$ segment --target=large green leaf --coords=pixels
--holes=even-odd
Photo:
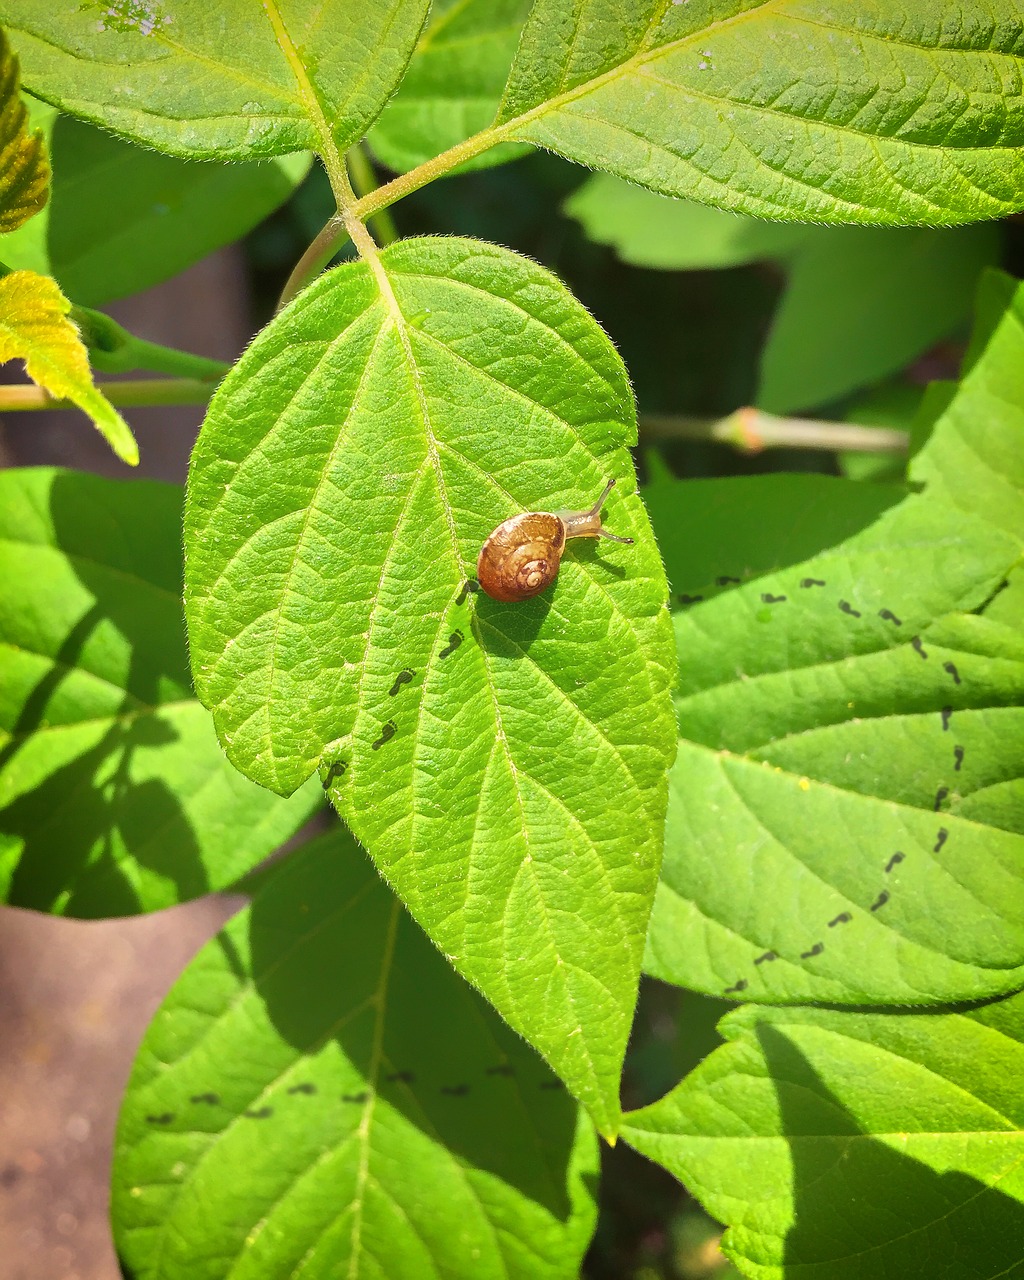
[[[772,572],[770,525],[755,563],[735,554],[727,504],[717,522],[709,505],[704,544],[720,548],[714,578],[699,560],[700,577],[673,580],[689,606],[675,618],[681,677],[676,706],[684,742],[671,776],[665,862],[645,962],[655,975],[712,992],[766,1000],[918,1003],[1004,992],[1024,979],[1024,839],[958,815],[962,798],[1019,768],[1022,725],[1013,719],[1024,679],[1024,646],[1003,627],[957,612],[983,605],[1019,552],[1014,541],[975,517],[928,498],[911,497],[848,540],[800,564],[781,551]],[[864,486],[834,480],[834,504]],[[679,503],[699,485],[679,485]]]
[[[0,860],[0,880],[7,902],[87,918],[157,909],[230,884],[292,834],[318,803],[315,786],[285,803],[244,779],[222,756],[209,715],[191,694],[180,602],[180,489],[148,481],[113,481],[80,474],[43,469],[0,472],[0,646],[4,676],[0,686],[0,831],[11,838]]]
[[[814,408],[896,372],[935,343],[968,322],[980,272],[999,259],[1001,238],[994,225],[942,229],[816,228],[792,260],[787,287],[762,356],[757,404],[770,412],[783,413]]]
[[[446,1277],[450,1280],[573,1280],[593,1227],[597,1153],[593,1130],[544,1065],[449,968],[385,888],[347,835],[340,832],[307,846],[274,872],[250,907],[202,950],[172,991],[147,1032],[121,1112],[114,1177],[114,1219],[118,1246],[139,1280],[260,1280]]]
[[[663,879],[652,922],[647,963],[658,975],[713,992],[769,1001],[824,999],[843,1002],[924,1003],[1005,993],[1024,981],[1024,652],[1019,562],[1024,545],[1024,473],[1019,458],[1024,393],[1019,289],[1003,276],[987,276],[964,381],[932,398],[939,417],[912,473],[926,488],[847,541],[797,566],[771,571],[772,524],[752,565],[739,558],[730,525],[710,517],[704,545],[720,546],[720,567],[710,581],[707,556],[695,562],[691,581],[675,570],[673,586],[691,606],[675,618],[680,657],[679,722],[685,742],[672,775]]]
[[[964,1014],[871,1015],[812,1010],[746,1008],[726,1017],[720,1028],[729,1039],[666,1098],[625,1118],[624,1133],[630,1143],[677,1175],[713,1214],[731,1226],[723,1243],[745,1276],[760,1280],[877,1280],[879,1276],[940,1277],[944,1280],[1007,1280],[1024,1275],[1020,1246],[1024,1233],[1024,997],[1017,997]]]
[[[1021,109],[1022,52],[1018,0],[974,0],[953,10],[932,0],[864,0],[852,6],[824,0],[538,0],[529,16],[498,119],[502,138],[526,140],[667,194],[777,219],[940,225],[1002,215],[1024,205],[1024,113]]]
[[[399,81],[426,16],[428,0],[327,0],[314,6],[294,0],[266,0],[262,3],[211,4],[200,0],[89,0],[76,6],[41,4],[36,0],[7,0],[2,18],[21,60],[24,85],[35,95],[134,140],[186,157],[241,158],[278,155],[307,149],[333,155],[360,139]]]
[[[809,227],[768,221],[709,207],[690,200],[669,198],[605,174],[595,174],[567,200],[564,211],[581,223],[591,241],[612,246],[623,261],[637,266],[673,270],[725,268],[790,255],[813,233]]]
[[[425,162],[488,126],[494,118],[531,0],[434,0],[430,21],[420,39],[400,87],[372,129],[368,140],[377,157],[390,168],[403,172]],[[510,144],[486,150],[465,167],[482,167],[504,162],[529,148]]]
[[[265,162],[224,165],[184,161],[124,142],[104,132],[37,103],[31,117],[46,128],[54,173],[52,198],[42,213],[19,230],[0,237],[0,261],[11,268],[23,267],[56,277],[66,295],[79,304],[96,306],[168,279],[217,248],[237,240],[288,198],[309,167],[309,155],[296,154]]]
[[[634,407],[623,367],[605,335],[558,281],[528,260],[476,241],[401,241],[372,264],[346,264],[316,282],[257,339],[216,395],[193,457],[186,522],[187,608],[195,680],[232,760],[258,782],[287,793],[318,767],[335,803],[424,928],[457,966],[551,1062],[609,1131],[615,1126],[619,1069],[633,1011],[639,962],[662,841],[665,771],[675,747],[668,688],[674,662],[663,574],[625,446],[635,439]],[[480,544],[497,523],[518,511],[584,507],[595,500],[607,477],[620,482],[606,509],[609,526],[638,545],[570,544],[553,590],[517,605],[500,604],[471,590]]]

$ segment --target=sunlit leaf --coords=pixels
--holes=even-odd
[[[999,272],[986,273],[979,294],[977,324],[962,379],[931,430],[928,443],[911,462],[910,479],[926,484],[929,492],[986,519],[1013,535],[1024,553],[1024,387],[1020,371],[1024,368],[1024,285]]]
[[[346,264],[314,283],[262,333],[218,391],[193,457],[186,524],[187,610],[196,685],[231,759],[256,781],[288,793],[318,767],[334,801],[419,922],[461,970],[550,1061],[607,1130],[615,1127],[619,1070],[633,1010],[639,961],[662,839],[665,772],[675,739],[668,690],[674,665],[664,577],[624,446],[636,438],[632,398],[620,360],[598,326],[552,275],[514,254],[469,240],[401,241],[373,264]],[[638,544],[569,543],[554,589],[519,604],[501,604],[472,590],[479,548],[495,525],[520,510],[584,509],[613,477],[620,483],[605,509],[608,527]]]
[[[532,142],[653,189],[744,212],[787,220],[939,225],[999,216],[1024,206],[1024,114],[1020,112],[1022,57],[1017,0],[977,0],[953,10],[932,0],[865,0],[845,7],[830,0],[537,0],[527,24],[499,116],[502,137]]]
[[[718,548],[712,574],[704,557],[688,582],[677,568],[673,586],[688,603],[675,619],[681,671],[676,707],[683,741],[671,778],[665,861],[645,963],[659,977],[719,994],[771,1001],[814,999],[858,1003],[921,1003],[1005,993],[1024,978],[1024,841],[1018,834],[960,816],[962,798],[1020,769],[1022,736],[1016,710],[1024,683],[1024,648],[1002,628],[964,612],[984,605],[1018,555],[1014,541],[979,519],[928,497],[910,497],[846,540],[808,560],[789,557],[763,524],[758,559],[745,554],[730,530],[729,507],[707,508],[703,545]],[[833,504],[843,503],[843,482],[833,481]],[[678,484],[678,502],[686,505],[692,485]]]

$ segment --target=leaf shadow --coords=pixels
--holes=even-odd
[[[135,914],[145,910],[132,863],[176,884],[179,901],[204,894],[210,887],[189,820],[172,790],[158,777],[140,779],[133,775],[139,753],[177,740],[174,726],[154,715],[168,679],[180,680],[187,666],[183,631],[179,653],[173,642],[161,642],[167,618],[152,611],[150,596],[122,574],[82,554],[83,512],[100,497],[95,476],[56,474],[48,494],[56,544],[93,602],[67,631],[44,674],[25,697],[10,738],[0,752],[0,767],[17,771],[19,754],[30,777],[40,771],[41,780],[5,807],[0,818],[0,830],[25,842],[11,881],[9,900],[13,906],[90,918]],[[75,672],[89,669],[83,658],[89,644],[102,649],[104,628],[115,627],[130,653],[119,704],[98,718],[109,725],[97,738],[88,734],[89,716],[60,711],[62,688]],[[53,734],[49,751],[59,750],[61,725],[70,737],[78,734],[87,741],[54,769],[39,759],[35,732],[45,728]],[[120,514],[109,504],[103,511],[108,522]]]
[[[1023,1274],[1020,1243],[1024,1238],[1024,1203],[959,1171],[939,1172],[894,1147],[907,1136],[903,1131],[884,1142],[866,1130],[828,1087],[797,1046],[777,1026],[759,1026],[756,1034],[777,1093],[781,1130],[787,1137],[792,1165],[792,1223],[784,1237],[782,1276],[821,1276],[823,1280],[861,1280],[866,1275],[942,1276],[952,1280],[974,1280]],[[880,1083],[879,1114],[884,1114],[883,1089],[899,1089],[895,1079]],[[903,1115],[913,1111],[913,1098],[895,1101]]]

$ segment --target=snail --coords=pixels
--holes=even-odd
[[[593,507],[581,512],[529,512],[513,516],[498,525],[484,542],[478,558],[477,573],[480,586],[491,597],[502,602],[514,602],[527,599],[545,590],[557,577],[566,541],[574,537],[603,538],[623,544],[633,544],[633,539],[611,534],[601,527],[601,510],[616,480],[610,479]]]

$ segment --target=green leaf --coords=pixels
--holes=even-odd
[[[20,906],[89,918],[154,910],[225,887],[287,839],[320,803],[315,785],[285,803],[244,779],[223,758],[210,719],[191,692],[180,605],[180,489],[149,481],[121,481],[46,469],[0,471],[0,650],[5,676],[0,694],[0,832],[11,838],[0,859],[0,886],[7,884],[6,900]]]
[[[526,27],[498,118],[502,138],[529,141],[669,195],[684,196],[737,211],[788,220],[940,225],[1003,215],[1024,205],[1024,119],[1018,109],[1022,58],[1017,0],[978,0],[953,12],[931,0],[910,0],[898,6],[879,0],[838,7],[832,0],[696,0],[675,5],[656,0],[537,0]]]
[[[419,41],[401,85],[370,132],[368,140],[379,161],[399,172],[406,172],[487,127],[494,118],[531,0],[434,0],[430,21]],[[487,150],[465,165],[465,169],[490,166],[508,161],[528,150],[527,146],[504,145]]]
[[[232,761],[260,783],[287,793],[319,767],[335,803],[422,926],[461,971],[550,1062],[608,1133],[616,1123],[618,1075],[633,1010],[639,962],[662,841],[665,774],[675,739],[668,692],[673,663],[665,581],[625,446],[635,440],[634,407],[624,369],[603,332],[551,274],[512,253],[472,241],[423,239],[394,244],[372,264],[345,264],[314,283],[260,335],[215,396],[193,457],[186,519],[187,609],[195,683]],[[584,509],[611,477],[620,483],[606,510],[609,527],[638,545],[570,544],[553,590],[514,606],[470,590],[483,539],[504,519],[522,510]]]
[[[729,504],[704,530],[705,544],[720,547],[714,578],[699,559],[693,579],[673,581],[693,603],[675,618],[681,674],[676,706],[684,742],[671,775],[665,861],[644,964],[657,976],[710,992],[772,1002],[814,999],[848,1003],[924,1003],[1005,993],[1024,979],[1024,842],[1019,835],[959,815],[965,796],[1019,770],[1022,723],[1015,718],[1024,678],[1024,646],[1005,629],[961,612],[984,605],[1018,555],[1014,541],[979,519],[931,498],[911,497],[853,536],[800,565],[780,553],[778,571],[764,571],[772,546],[772,525],[764,524],[760,560],[750,565],[732,545]],[[833,481],[835,504],[866,486]],[[684,505],[692,485],[680,485],[677,502]]]
[[[141,290],[173,276],[216,249],[241,237],[287,199],[309,168],[310,156],[301,153],[262,163],[222,165],[184,161],[126,143],[105,132],[44,107],[49,116],[50,147],[55,177],[52,199],[41,215],[21,230],[0,237],[0,260],[9,267],[30,269],[54,276],[68,296],[80,304],[95,306]]]
[[[3,20],[18,49],[26,87],[39,97],[138,142],[184,157],[251,158],[310,149],[332,156],[361,139],[401,77],[427,14],[428,0],[328,0],[312,8],[289,0],[269,0],[254,8],[243,5],[212,5],[206,0],[92,0],[70,7],[40,5],[37,0],[8,0]]]
[[[720,1024],[730,1043],[717,1050],[666,1098],[625,1118],[624,1134],[630,1144],[674,1173],[716,1217],[730,1225],[723,1246],[747,1277],[765,1280],[876,1280],[880,1276],[942,1276],[944,1280],[990,1280],[1020,1275],[1020,1243],[1024,1230],[1024,1165],[1021,1158],[1021,1130],[1024,1126],[1024,996],[962,1014],[893,1016],[816,1010],[743,1008]]]
[[[347,834],[339,832],[305,847],[275,871],[251,905],[197,955],[152,1022],[136,1063],[119,1124],[113,1191],[116,1243],[139,1280],[221,1280],[226,1275],[281,1280],[296,1276],[421,1280],[422,1276],[506,1280],[573,1280],[593,1228],[597,1152],[592,1127],[539,1060],[449,968],[371,870]]]
[[[4,33],[0,29],[0,233],[13,231],[29,220],[43,208],[47,201],[50,173],[45,144],[39,132],[30,133],[26,109],[20,97],[18,60],[13,54]]]
[[[623,261],[641,267],[677,270],[724,268],[785,256],[797,249],[813,233],[809,227],[776,223],[708,207],[690,200],[673,200],[606,174],[596,174],[579,188],[564,205],[565,212],[582,224],[590,240],[612,246]]]
[[[810,409],[837,399],[896,372],[941,339],[952,335],[969,317],[980,271],[999,260],[1001,237],[994,225],[948,229],[827,228],[810,235],[791,263],[788,286],[776,314],[762,358],[757,404],[770,412],[785,413]]]
[[[87,353],[75,325],[67,316],[72,307],[53,279],[22,270],[0,277],[0,365],[16,358],[22,360],[27,374],[35,383],[57,399],[67,399],[87,415],[118,457],[130,465],[138,464],[138,448],[129,426],[93,382]]]
[[[925,447],[912,460],[909,473],[912,480],[927,485],[929,491],[1011,533],[1024,552],[1024,396],[1021,385],[1021,370],[1024,366],[1024,285],[1001,273],[992,270],[984,275],[979,291],[977,325],[958,393],[943,396],[944,404]]]

